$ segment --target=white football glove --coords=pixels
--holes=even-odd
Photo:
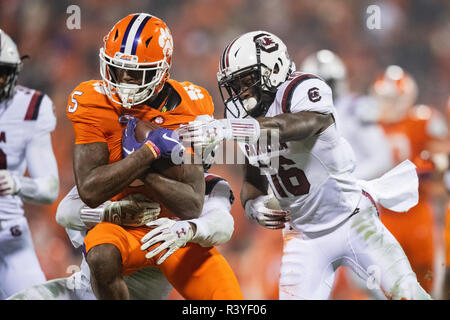
[[[196,154],[201,156],[203,160],[209,159],[211,162],[211,153],[216,150],[225,138],[224,131],[220,122],[208,115],[201,115],[194,120],[176,130],[177,133],[184,144],[190,144]]]
[[[177,250],[182,247],[193,238],[194,234],[191,224],[187,221],[178,221],[166,218],[161,218],[147,224],[148,227],[154,228],[141,239],[142,245],[140,249],[144,251],[158,243],[161,243],[146,254],[146,258],[150,259],[166,249],[166,251],[157,261],[158,265],[162,263]]]
[[[123,226],[134,227],[142,226],[156,219],[160,213],[160,204],[156,202],[153,202],[144,195],[140,194],[132,194],[118,201],[108,201],[96,208],[90,208],[86,206],[81,209],[80,214],[81,220],[89,227],[101,222],[108,222]]]
[[[290,221],[290,212],[281,210],[275,198],[271,195],[263,195],[265,196],[260,196],[255,199],[247,200],[245,207],[245,212],[248,219],[257,221],[260,225],[269,229],[280,229],[284,228],[286,222]]]
[[[201,115],[186,125],[179,128],[177,132],[183,143],[193,143],[194,150],[197,154],[201,152],[204,159],[219,146],[221,142],[225,140],[233,140],[253,144],[258,140],[260,133],[260,127],[258,121],[252,118],[244,119],[223,119],[217,120],[207,115]]]
[[[21,185],[19,179],[11,174],[11,172],[7,170],[0,170],[0,196],[14,195],[18,194],[21,188]]]

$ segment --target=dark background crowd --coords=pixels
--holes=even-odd
[[[307,55],[324,48],[332,50],[342,58],[348,69],[350,88],[356,92],[365,93],[371,83],[383,68],[390,64],[397,64],[409,71],[416,80],[420,89],[418,102],[428,104],[445,114],[450,84],[450,2],[445,0],[338,0],[146,0],[92,0],[78,1],[56,0],[0,0],[0,26],[17,44],[21,55],[29,55],[19,79],[20,84],[39,90],[49,95],[56,106],[57,126],[52,138],[53,146],[57,158],[61,188],[58,200],[51,206],[26,206],[26,215],[30,224],[36,251],[42,267],[48,279],[69,276],[72,265],[78,265],[81,259],[81,252],[72,248],[64,229],[55,222],[56,206],[74,184],[72,161],[74,136],[70,121],[66,118],[65,111],[69,94],[80,82],[92,79],[100,79],[98,51],[103,44],[102,39],[117,21],[130,13],[145,12],[163,19],[171,30],[174,41],[174,52],[171,77],[180,81],[187,80],[206,88],[212,96],[215,104],[215,117],[222,118],[223,106],[217,86],[217,71],[222,50],[233,39],[246,31],[265,30],[276,34],[286,43],[291,56],[298,66]],[[232,211],[235,221],[235,231],[229,243],[219,247],[236,272],[246,299],[275,299],[277,295],[277,282],[282,243],[279,231],[270,231],[247,221],[238,199],[241,184],[240,169],[232,165],[216,165],[210,170],[227,178],[232,185],[236,198]],[[371,4],[380,7],[381,29],[369,29],[367,22],[371,14],[366,10]],[[80,29],[69,29],[67,23],[71,15],[66,9],[75,3],[80,9]]]

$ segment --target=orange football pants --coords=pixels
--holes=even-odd
[[[407,213],[401,213],[393,212],[384,208],[380,208],[380,217],[382,222],[394,236],[400,244],[409,260],[412,268],[416,274],[417,278],[423,289],[430,293],[432,289],[433,282],[432,280],[433,276],[434,246],[433,233],[435,232],[433,210],[431,204],[426,201],[420,201],[417,205],[409,210]]]
[[[150,260],[145,257],[146,252],[140,249],[142,244],[140,239],[151,230],[147,227],[124,228],[114,224],[102,222],[89,231],[85,239],[86,253],[95,246],[108,243],[118,247],[122,257],[123,275],[127,275],[145,267],[159,267],[167,279],[180,294],[187,300],[243,300],[243,295],[236,277],[225,258],[213,247],[206,248],[194,243],[189,243],[175,252],[160,265],[155,264],[161,253]]]
[[[444,232],[445,242],[446,264],[447,267],[450,267],[450,201],[447,206],[447,210],[445,220],[445,228]]]

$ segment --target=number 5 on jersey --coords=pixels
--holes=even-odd
[[[77,110],[78,104],[77,99],[76,101],[75,96],[80,96],[84,93],[80,91],[74,91],[71,97],[71,100],[73,104],[68,106],[68,111],[69,113],[73,113]]]

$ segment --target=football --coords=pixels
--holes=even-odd
[[[153,171],[159,173],[168,178],[180,181],[183,176],[183,171],[182,166],[178,165],[174,165],[169,159],[161,158],[156,160],[152,163],[151,167]],[[150,131],[155,130],[162,127],[158,125],[147,121],[138,120],[135,130],[135,135],[136,141],[141,142],[145,140],[148,135]]]
[[[137,142],[143,142],[151,131],[154,130],[161,128],[159,125],[147,121],[139,120],[138,120],[136,125],[135,132],[135,137]]]

